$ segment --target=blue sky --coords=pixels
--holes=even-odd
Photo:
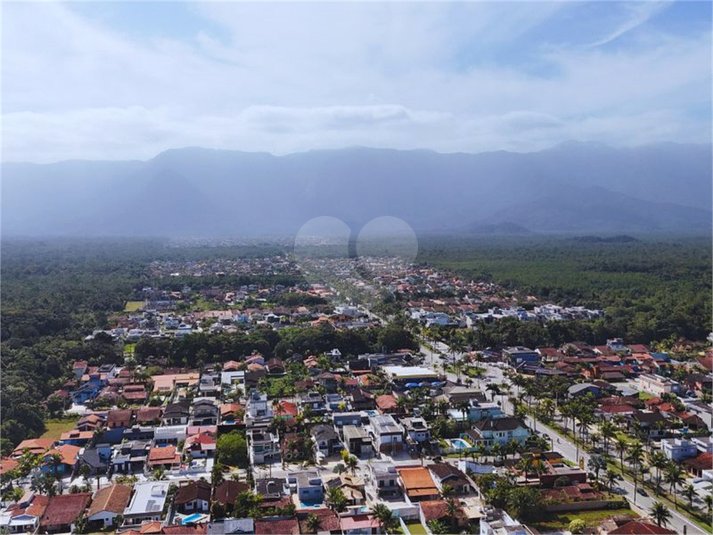
[[[569,140],[602,142],[618,146],[663,142],[711,142],[711,3],[700,1],[656,2],[598,2],[346,3],[216,3],[142,2],[8,3],[3,6],[3,160],[41,162],[68,159],[145,159],[171,147],[194,146],[283,153],[358,145],[443,151],[538,150]]]

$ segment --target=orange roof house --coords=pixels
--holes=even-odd
[[[437,499],[439,495],[439,491],[430,474],[429,470],[424,467],[410,467],[406,468],[396,468],[401,478],[404,490],[408,497],[413,501],[430,500]]]
[[[18,457],[22,455],[26,448],[30,453],[37,454],[41,454],[53,447],[54,439],[46,438],[33,439],[23,440],[14,450],[12,456],[14,457]]]

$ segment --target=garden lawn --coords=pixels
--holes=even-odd
[[[141,301],[127,301],[124,311],[127,312],[134,312],[141,308],[145,302]]]
[[[45,423],[46,430],[40,438],[50,438],[57,440],[60,438],[61,434],[69,431],[75,428],[78,420],[76,419],[70,419],[66,420],[62,419],[47,420]]]
[[[547,520],[529,523],[540,531],[557,531],[566,530],[572,520],[580,519],[586,522],[587,526],[595,527],[611,517],[621,515],[629,515],[633,519],[638,518],[638,515],[630,509],[605,509],[601,510],[547,514]]]

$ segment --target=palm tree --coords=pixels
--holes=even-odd
[[[602,457],[598,455],[592,455],[589,459],[588,464],[588,468],[592,470],[595,474],[595,478],[598,482],[599,476],[601,470],[605,470],[607,466],[606,460]]]
[[[609,443],[612,438],[616,437],[616,428],[613,423],[609,421],[604,421],[600,426],[600,432],[602,437],[604,441],[604,445],[605,453],[608,457],[609,453]]]
[[[435,535],[441,535],[449,533],[449,528],[446,524],[438,520],[434,520],[427,521],[427,525],[431,533]]]
[[[347,508],[347,499],[340,487],[332,487],[328,489],[325,502],[326,501],[329,507],[338,513],[345,511]]]
[[[649,455],[649,459],[648,459],[650,467],[655,470],[655,477],[656,493],[660,495],[661,472],[667,465],[668,461],[665,455],[661,452],[657,451]]]
[[[451,527],[455,527],[457,520],[457,516],[460,510],[460,505],[457,501],[452,498],[447,500],[447,512],[448,516],[451,520]]]
[[[617,471],[613,469],[607,469],[605,476],[609,490],[611,491],[613,487],[615,482],[621,479],[621,477]]]
[[[534,466],[533,458],[530,455],[521,459],[518,464],[519,469],[524,472],[525,476],[525,480],[527,480],[529,473],[533,470]]]
[[[673,494],[675,506],[677,507],[677,498],[676,491],[677,487],[683,483],[684,479],[683,472],[679,465],[672,462],[667,465],[665,472],[665,481],[669,484],[670,492]]]
[[[310,533],[317,533],[322,526],[322,522],[320,517],[314,514],[309,514],[306,519],[305,524]]]
[[[689,504],[689,508],[693,508],[693,500],[696,495],[696,490],[693,484],[688,484],[682,491],[683,495],[687,498]]]
[[[444,484],[441,489],[440,494],[442,499],[446,500],[450,499],[454,494],[455,492],[454,488],[450,485],[446,484]]]
[[[711,517],[713,512],[713,495],[711,494],[706,494],[704,498],[704,502],[706,506],[707,510],[708,517]]]
[[[355,474],[358,466],[358,461],[357,457],[353,455],[348,455],[344,460],[345,465],[348,470],[353,474]]]
[[[659,502],[654,502],[650,510],[651,515],[659,527],[663,527],[667,524],[671,516],[671,512],[663,503]]]
[[[622,435],[617,435],[615,441],[615,448],[619,454],[622,474],[624,473],[624,455],[627,451],[629,444],[628,440]]]
[[[393,515],[391,510],[383,503],[378,503],[372,507],[371,512],[374,517],[378,520],[382,529],[389,533],[390,533],[396,530],[396,526],[398,526],[398,522]]]

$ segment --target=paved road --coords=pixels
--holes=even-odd
[[[577,462],[577,455],[582,459],[586,468],[590,455],[580,448],[578,453],[576,446],[566,437],[561,435],[555,430],[528,416],[526,422],[530,428],[549,437],[557,451],[573,462]],[[626,480],[618,482],[618,489],[622,496],[626,497],[633,509],[643,516],[647,516],[655,500],[650,497],[644,497],[634,492],[634,485]],[[708,533],[673,509],[670,509],[671,515],[668,527],[680,533],[684,533],[684,528],[689,535],[703,535]],[[488,363],[481,363],[481,366],[487,368],[487,374],[480,383],[484,387],[491,383],[508,385],[515,394],[517,389],[511,385],[508,379],[504,376],[503,369]],[[421,350],[426,357],[425,364],[434,368],[442,363],[441,355],[422,345]],[[513,414],[513,408],[508,399],[504,396],[502,410],[509,414]],[[446,344],[439,343],[435,348],[450,358],[450,353]],[[456,382],[456,374],[449,372],[445,375],[452,381]]]

